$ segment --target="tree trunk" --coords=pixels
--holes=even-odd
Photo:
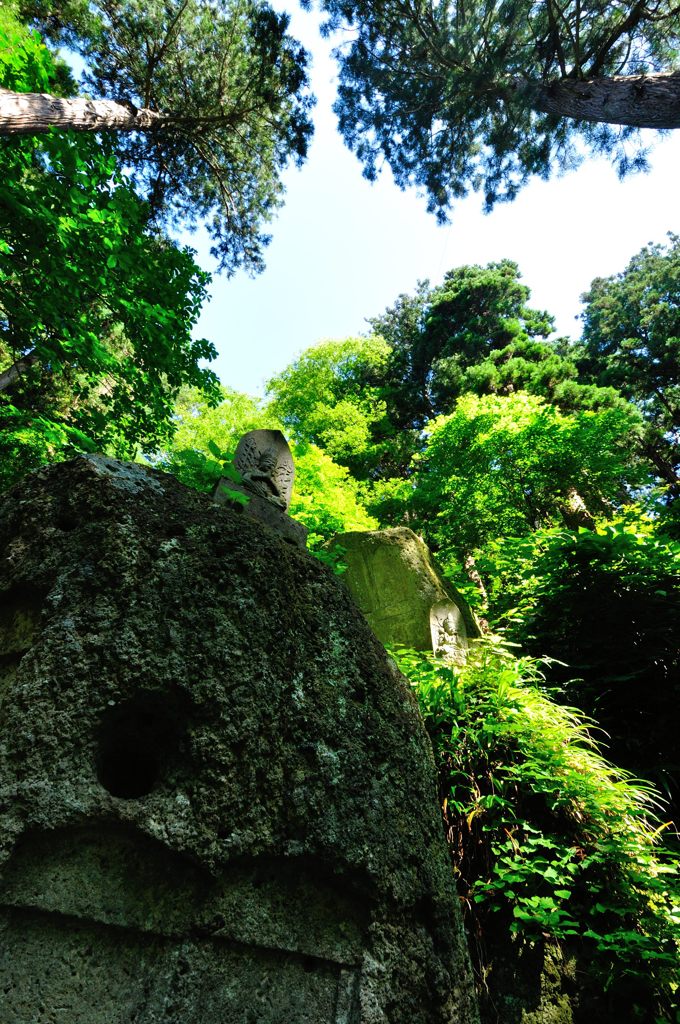
[[[570,487],[564,499],[560,506],[560,511],[563,519],[568,529],[575,530],[580,527],[591,529],[595,527],[595,522],[594,518],[589,511],[583,499],[574,487]]]
[[[78,131],[144,131],[183,119],[122,102],[81,98],[61,98],[46,94],[14,92],[0,88],[0,135],[33,135],[42,133],[53,127]]]
[[[0,373],[0,393],[8,389],[19,379],[38,361],[38,357],[34,353],[30,353]]]
[[[680,72],[643,75],[620,76],[575,80],[567,79],[543,83],[513,78],[512,88],[515,93],[525,98],[533,109],[540,112],[581,121],[606,123],[657,129],[680,129]]]
[[[659,449],[652,440],[646,440],[641,445],[641,451],[650,461],[656,470],[660,478],[668,484],[672,486],[676,486],[680,483],[680,479],[670,458],[666,457]],[[677,450],[669,445],[667,450],[677,455]]]
[[[488,608],[488,594],[482,578],[478,570],[474,557],[469,553],[465,553],[463,562],[466,573],[471,582],[477,587],[485,604]],[[488,620],[477,613],[476,618],[482,633],[487,634],[489,630]]]

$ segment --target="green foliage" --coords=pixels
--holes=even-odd
[[[680,493],[680,236],[669,234],[668,246],[654,245],[643,248],[631,261],[623,272],[606,279],[596,278],[583,298],[585,302],[583,340],[586,345],[582,371],[597,383],[612,386],[639,408],[648,426],[643,441],[644,451],[661,480],[670,485],[672,499]]]
[[[252,429],[280,429],[280,422],[258,400],[225,387],[220,387],[218,403],[213,403],[196,388],[183,388],[175,402],[172,439],[153,459],[154,464],[159,468],[174,475],[188,486],[200,491],[211,492],[230,464],[240,435]]]
[[[470,388],[469,371],[489,357],[537,337],[546,337],[552,332],[553,320],[548,314],[528,307],[529,289],[521,283],[518,266],[508,259],[485,266],[467,265],[447,271],[441,285],[430,289],[428,282],[420,282],[414,296],[400,296],[396,304],[382,315],[369,321],[374,332],[386,338],[393,348],[387,375],[390,402],[395,408],[394,418],[400,425],[419,429],[431,418],[451,410],[454,400]]]
[[[189,383],[213,393],[216,378],[198,362],[215,356],[213,345],[191,337],[210,278],[196,266],[191,252],[146,231],[147,211],[118,167],[111,146],[92,137],[69,137],[53,132],[36,139],[0,140],[0,418],[2,422],[2,482],[4,486],[32,465],[95,446],[125,458],[139,448],[156,446],[170,433],[174,397],[181,385]],[[52,62],[33,34],[20,30],[5,11],[2,24],[11,28],[11,36],[4,35],[6,67],[22,66],[22,84],[38,89],[53,72]],[[29,58],[20,62],[24,44]],[[8,58],[6,46],[14,47]]]
[[[440,414],[450,408],[453,399],[469,389],[465,371],[481,362],[492,353],[538,337],[547,337],[553,330],[553,320],[547,313],[528,308],[529,289],[521,284],[517,264],[507,260],[485,266],[465,266],[449,271],[445,276],[443,284],[432,293],[423,332],[419,340],[419,360],[425,363],[425,372],[432,396],[433,414]]]
[[[677,246],[672,237],[670,246],[644,249],[624,274],[592,286],[583,344],[541,340],[550,318],[528,307],[529,294],[511,262],[450,271],[441,287],[432,289],[424,282],[370,324],[393,346],[382,395],[393,418],[395,393],[415,410],[411,425],[422,428],[413,462],[399,477],[374,480],[368,506],[383,525],[402,522],[422,532],[452,581],[486,618],[506,624],[510,636],[531,654],[551,654],[550,681],[606,728],[616,762],[655,781],[677,805],[679,779],[674,709],[680,696],[677,659],[678,572],[668,533],[679,534],[673,484],[661,498],[654,479],[677,479],[671,451],[677,444],[673,417],[678,364],[675,341],[678,299]],[[621,509],[634,498],[644,501],[654,520]],[[454,408],[449,416],[431,417],[446,404]]]
[[[232,273],[240,264],[256,271],[263,267],[262,250],[269,240],[262,227],[282,203],[281,173],[291,159],[298,165],[304,160],[311,132],[306,51],[287,34],[289,15],[277,13],[263,0],[98,0],[89,4],[28,0],[22,5],[25,15],[59,42],[66,41],[86,62],[84,85],[91,96],[128,102],[164,115],[166,123],[152,131],[114,133],[112,141],[122,164],[133,169],[136,189],[148,199],[150,214],[162,225],[206,223],[220,268]]]
[[[434,288],[421,281],[414,296],[401,295],[393,307],[369,321],[374,333],[368,337],[324,342],[310,349],[268,384],[276,412],[294,436],[317,444],[336,461],[347,466],[356,478],[382,481],[410,475],[410,458],[423,447],[422,430],[433,417],[451,411],[457,397],[468,391],[508,393],[520,387],[551,397],[566,380],[565,398],[570,407],[580,403],[574,392],[583,392],[581,404],[589,406],[613,404],[612,393],[590,387],[588,395],[573,382],[579,370],[562,345],[537,342],[552,331],[552,320],[547,313],[528,307],[529,289],[521,283],[517,264],[507,260],[485,266],[465,266],[448,271],[442,284]]]
[[[4,88],[17,92],[38,91],[46,91],[53,87],[55,78],[55,61],[37,32],[28,32],[8,6],[3,5],[0,9],[0,79]]]
[[[525,942],[547,936],[580,944],[581,954],[602,985],[620,1000],[621,1019],[638,1018],[630,999],[647,1008],[658,1002],[657,1020],[675,1020],[677,979],[675,973],[680,944],[680,892],[676,859],[657,845],[663,826],[657,819],[658,799],[651,789],[604,761],[592,736],[592,723],[580,713],[557,704],[542,691],[540,664],[527,658],[516,659],[495,639],[477,642],[465,668],[450,667],[416,652],[397,651],[398,662],[415,689],[439,766],[441,795],[454,868],[469,925],[482,938],[504,921],[499,944],[507,950],[513,932]]]
[[[636,474],[630,458],[631,438],[635,437],[637,419],[634,411],[617,407],[596,412],[588,410],[566,415],[540,399],[521,392],[507,397],[465,395],[458,400],[454,413],[433,422],[426,451],[416,465],[412,507],[427,536],[444,554],[470,552],[494,538],[526,535],[563,517],[571,494],[577,487],[586,503],[602,510]]]
[[[296,484],[290,506],[290,514],[309,528],[308,547],[315,553],[323,555],[322,546],[336,534],[352,531],[363,531],[377,529],[379,522],[368,513],[364,505],[365,497],[362,487],[351,476],[345,467],[337,464],[324,452],[314,445],[300,444],[293,445],[293,452],[296,468]]]
[[[622,173],[645,165],[645,154],[633,129],[588,122],[587,104],[580,102],[577,114],[560,105],[560,98],[569,94],[569,84],[584,78],[675,70],[678,60],[677,9],[671,0],[654,5],[550,0],[540,4],[510,0],[489,3],[478,0],[442,0],[413,3],[391,0],[376,4],[366,0],[319,0],[318,5],[328,16],[328,28],[344,30],[347,39],[335,51],[341,68],[336,110],[344,140],[363,162],[365,175],[372,180],[387,162],[399,187],[415,186],[427,195],[428,209],[444,221],[450,204],[472,189],[482,191],[487,210],[499,201],[512,199],[532,175],[548,178],[553,171],[571,169],[580,162],[584,150],[611,155]],[[629,124],[640,124],[632,100],[628,107]],[[598,110],[602,121],[609,119],[605,105]]]
[[[395,521],[401,507],[393,498],[398,490],[406,494],[399,482],[413,475],[412,457],[426,447],[423,431],[437,415],[451,412],[457,400],[467,393],[512,395],[521,389],[542,397],[568,412],[618,410],[613,416],[620,425],[636,417],[630,406],[615,390],[581,382],[577,362],[582,351],[563,339],[551,342],[542,341],[552,330],[551,316],[528,305],[529,289],[521,283],[517,264],[507,260],[485,266],[465,266],[451,270],[437,288],[421,281],[414,296],[403,295],[382,315],[370,320],[373,336],[325,342],[310,349],[268,384],[275,411],[295,437],[315,443],[356,477],[374,484],[373,503],[386,521]]]
[[[239,490],[229,486],[229,481],[239,484],[243,483],[243,478],[236,468],[230,451],[221,449],[214,441],[210,440],[206,443],[209,455],[196,449],[187,449],[176,453],[180,456],[174,469],[177,476],[190,486],[200,491],[213,492],[219,483],[219,495],[235,504],[247,505],[250,499]],[[155,468],[167,468],[159,459]]]
[[[272,409],[295,438],[318,445],[335,461],[350,468],[356,477],[365,478],[378,463],[385,449],[384,436],[392,434],[380,388],[390,354],[390,347],[381,337],[350,338],[339,341],[326,341],[306,350],[292,365],[268,382],[268,392],[273,396]]]
[[[673,800],[676,818],[680,807],[680,766],[677,743],[676,712],[680,698],[680,653],[677,636],[680,613],[680,544],[662,532],[657,521],[632,508],[591,530],[544,529],[522,539],[505,538],[487,546],[478,558],[478,567],[487,583],[490,619],[507,624],[508,635],[530,653],[547,652],[559,662],[550,666],[549,682],[564,689],[567,699],[592,713],[609,735],[609,745],[616,762],[652,780]]]
[[[554,327],[551,315],[528,306],[530,291],[522,282],[517,264],[507,259],[484,266],[466,265],[447,271],[441,285],[431,288],[428,282],[419,282],[414,296],[401,295],[393,307],[369,321],[373,331],[386,339],[392,347],[384,384],[390,417],[402,427],[421,429],[431,418],[451,411],[456,399],[465,393],[509,395],[521,389],[552,402],[564,411],[586,408],[596,409],[626,403],[612,387],[601,387],[582,379],[579,365],[584,349],[564,338],[546,340]]]

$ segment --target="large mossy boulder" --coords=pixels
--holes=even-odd
[[[219,506],[161,473],[99,457],[86,457],[36,472],[2,498],[0,505],[0,977],[3,1024],[368,1024],[473,1024],[476,1018],[470,973],[436,797],[433,758],[412,694],[336,579],[323,566],[238,509]]]

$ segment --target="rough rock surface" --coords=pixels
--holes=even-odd
[[[85,457],[37,472],[0,501],[0,987],[3,1024],[450,1024],[473,1024],[476,1017],[470,974],[436,799],[432,756],[412,695],[338,582],[319,564],[246,515],[215,504],[162,474],[99,457]]]
[[[468,638],[480,636],[479,628],[465,600],[440,574],[424,541],[408,528],[397,527],[383,530],[345,533],[334,537],[330,549],[338,551],[347,567],[345,581],[376,635],[385,644],[397,644],[422,651],[434,651],[457,660],[464,660]]]

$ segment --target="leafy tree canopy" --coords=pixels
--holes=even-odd
[[[510,395],[522,389],[557,404],[563,411],[629,406],[616,390],[579,380],[579,348],[565,339],[545,341],[554,324],[548,313],[529,307],[529,290],[521,281],[517,265],[508,259],[485,266],[464,266],[448,271],[441,286],[420,282],[414,295],[403,295],[381,315],[369,319],[372,336],[316,344],[268,384],[276,412],[295,437],[312,440],[360,479],[381,479],[409,476],[412,455],[424,448],[423,430],[434,417],[451,412],[457,399],[465,393]],[[395,496],[393,485],[384,485],[381,500]]]
[[[583,339],[586,352],[583,370],[595,382],[615,387],[639,408],[648,425],[644,441],[644,449],[662,480],[671,485],[674,494],[680,493],[680,237],[670,233],[668,245],[650,245],[634,256],[625,271],[609,278],[597,278],[583,297],[585,303]]]
[[[389,164],[400,187],[415,185],[426,193],[429,207],[443,221],[452,202],[472,189],[482,191],[488,210],[499,200],[511,200],[533,174],[546,178],[556,170],[570,169],[579,162],[583,148],[612,156],[621,174],[645,164],[644,149],[627,145],[638,127],[671,128],[680,127],[679,10],[674,0],[603,3],[599,0],[548,0],[539,4],[518,0],[387,0],[378,4],[363,0],[319,0],[318,7],[328,15],[327,30],[347,29],[347,41],[336,50],[341,70],[337,110],[342,134],[364,165],[366,177],[375,178],[383,161]]]
[[[299,164],[305,157],[311,130],[306,51],[287,34],[289,16],[277,13],[263,0],[91,0],[74,0],[61,5],[48,0],[24,0],[20,12],[54,40],[66,43],[85,60],[84,86],[92,96],[113,99],[134,113],[139,107],[148,112],[145,120],[133,117],[127,131],[118,123],[114,140],[121,163],[132,169],[135,186],[148,200],[150,215],[162,225],[207,223],[220,268],[230,273],[241,264],[255,271],[263,266],[262,249],[269,239],[262,229],[282,200],[281,172],[291,159]],[[90,123],[71,124],[83,130],[107,130],[106,113],[104,109]]]
[[[390,346],[380,337],[350,338],[338,341],[326,341],[306,350],[295,362],[268,382],[268,391],[273,397],[272,408],[295,437],[318,445],[339,463],[350,468],[357,477],[363,478],[375,467],[384,451],[383,437],[391,438],[394,433],[382,395],[390,354]]]
[[[507,397],[466,395],[459,399],[452,414],[432,422],[425,454],[416,463],[413,497],[410,503],[426,536],[446,555],[461,556],[498,537],[527,535],[541,526],[572,519],[581,512],[586,520],[593,511],[606,512],[613,501],[619,500],[637,471],[631,463],[630,439],[639,427],[635,410],[618,408],[564,414],[539,398],[522,392]]]
[[[270,381],[268,387],[278,414],[295,436],[311,439],[360,478],[404,476],[413,453],[422,447],[422,428],[435,416],[450,411],[458,395],[472,389],[505,391],[529,386],[533,377],[539,378],[538,364],[549,361],[541,380],[570,379],[579,373],[574,362],[559,356],[555,344],[530,344],[534,339],[546,337],[552,331],[552,317],[528,306],[529,289],[521,283],[517,264],[507,260],[485,266],[465,266],[448,271],[442,284],[434,288],[422,281],[413,296],[403,295],[385,313],[368,321],[374,333],[368,337],[321,343],[307,350],[298,360]]]
[[[553,319],[547,313],[528,307],[530,291],[521,281],[518,265],[508,259],[485,266],[467,265],[446,272],[442,285],[430,288],[428,282],[420,282],[413,297],[401,295],[395,305],[382,315],[368,320],[373,331],[387,339],[393,347],[388,373],[390,394],[399,424],[420,429],[430,418],[449,411],[455,398],[470,389],[469,371],[499,352],[507,354],[532,339],[547,337],[553,331]]]
[[[38,138],[0,141],[0,413],[2,424],[2,479],[4,484],[38,462],[93,445],[128,458],[139,447],[156,447],[170,432],[174,398],[181,384],[189,383],[211,391],[215,386],[215,375],[199,367],[199,360],[213,358],[215,349],[206,341],[191,338],[209,279],[196,265],[191,252],[147,231],[147,210],[127,177],[121,174],[112,147],[92,137],[51,134]],[[40,88],[59,80],[61,74],[44,46],[3,10],[0,15],[0,34],[10,44],[0,48],[0,81]]]

